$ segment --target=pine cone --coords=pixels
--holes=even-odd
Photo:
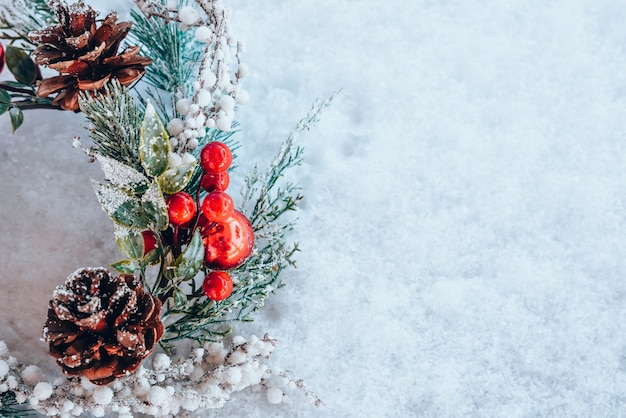
[[[76,111],[79,107],[78,99],[80,91],[102,91],[108,80],[117,79],[124,86],[128,86],[144,75],[146,66],[153,60],[138,55],[140,48],[136,46],[127,47],[121,54],[116,55],[121,42],[127,35],[132,25],[128,22],[117,23],[117,13],[108,14],[100,27],[96,28],[96,12],[81,1],[70,6],[66,5],[59,0],[54,0],[51,5],[61,25],[29,33],[29,39],[40,46],[34,51],[34,61],[38,64],[45,65],[63,74],[43,80],[39,85],[37,93],[39,97],[47,97],[52,94],[58,93],[52,103],[64,109]]]
[[[50,303],[47,322],[44,327],[44,339],[49,345],[50,354],[55,358],[67,376],[83,375],[96,384],[106,384],[121,376],[136,370],[144,359],[148,356],[162,335],[164,330],[159,318],[161,306],[160,300],[144,290],[140,282],[133,275],[124,275],[120,277],[111,277],[105,268],[86,268],[76,272],[67,279],[63,286],[57,287]]]

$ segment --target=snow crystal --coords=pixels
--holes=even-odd
[[[53,388],[51,384],[47,382],[40,382],[36,384],[33,390],[33,395],[36,400],[42,401],[48,399],[53,393]]]

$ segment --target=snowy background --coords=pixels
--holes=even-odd
[[[305,188],[306,198],[293,239],[300,242],[299,267],[285,277],[289,284],[270,300],[256,322],[235,331],[244,335],[269,333],[281,341],[270,362],[291,370],[327,403],[318,410],[296,391],[284,405],[270,405],[258,394],[247,391],[214,415],[243,417],[570,416],[608,417],[626,415],[626,222],[626,3],[609,0],[385,0],[271,0],[257,1],[231,0],[233,33],[248,46],[244,57],[251,74],[246,85],[253,99],[238,113],[241,124],[239,162],[242,175],[256,163],[267,164],[279,144],[316,98],[325,98],[340,88],[344,91],[316,128],[303,137],[306,163],[294,173]],[[51,291],[78,267],[107,264],[120,258],[109,221],[99,207],[88,178],[101,176],[99,168],[70,146],[73,134],[81,134],[82,117],[68,113],[28,112],[25,125],[12,137],[6,115],[0,118],[1,251],[0,336],[20,359],[58,373],[39,338]],[[128,10],[130,1],[118,0],[94,5]]]

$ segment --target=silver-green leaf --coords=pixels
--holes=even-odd
[[[133,262],[129,260],[122,260],[111,265],[111,267],[118,271],[119,273],[124,274],[134,274],[134,273],[137,269],[137,267],[134,262]]]
[[[199,230],[196,230],[192,239],[186,248],[184,252],[180,255],[176,261],[176,276],[182,280],[190,280],[197,274],[202,266],[204,258],[204,245]]]
[[[95,157],[99,163],[105,175],[105,178],[111,182],[114,185],[137,194],[143,194],[148,188],[150,182],[148,178],[137,170],[114,159],[96,153]]]
[[[152,104],[148,101],[141,129],[139,148],[139,152],[142,166],[149,177],[156,178],[163,174],[168,168],[171,149],[168,135]]]
[[[168,169],[159,177],[159,181],[162,191],[167,194],[172,194],[180,191],[184,189],[191,179],[197,164],[195,161],[192,163],[183,164],[177,167]]]
[[[115,232],[116,241],[120,249],[130,260],[137,261],[143,257],[144,249],[144,241],[142,233],[136,229],[130,229],[116,225]]]

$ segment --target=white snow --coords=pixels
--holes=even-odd
[[[305,0],[230,1],[232,34],[247,44],[242,59],[250,72],[244,84],[251,101],[236,112],[240,126],[237,170],[231,174],[231,190],[238,190],[244,174],[256,164],[267,165],[280,144],[314,100],[344,90],[313,131],[303,136],[305,163],[289,177],[301,181],[306,196],[292,240],[299,242],[298,269],[284,273],[287,285],[271,297],[254,323],[234,328],[241,335],[269,333],[280,341],[270,361],[300,378],[326,403],[318,409],[296,391],[277,406],[252,390],[237,396],[215,416],[244,417],[620,416],[626,408],[626,277],[626,3],[604,0],[505,1]],[[71,272],[83,266],[106,265],[122,258],[114,242],[112,225],[99,206],[88,178],[103,178],[97,166],[87,164],[85,154],[72,148],[73,135],[86,136],[80,115],[29,110],[23,127],[12,137],[7,115],[0,116],[1,196],[3,290],[0,294],[0,339],[6,341],[12,354],[49,372],[59,373],[40,338],[51,293]],[[121,13],[124,18],[130,2],[117,0]]]

